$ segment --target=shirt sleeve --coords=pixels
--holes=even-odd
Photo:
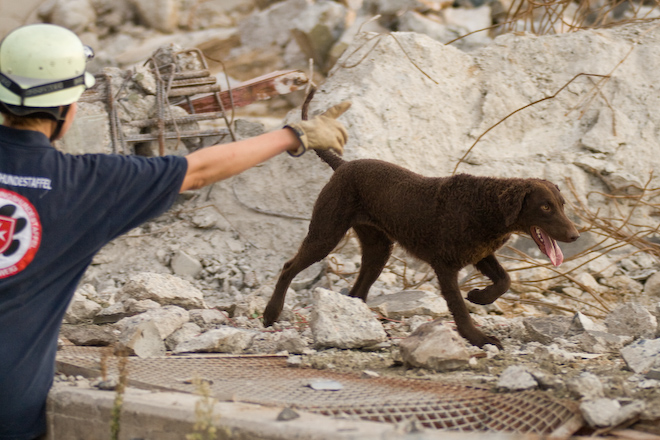
[[[68,218],[61,218],[51,224],[76,235],[75,231],[85,231],[84,236],[79,238],[85,241],[86,247],[95,248],[161,214],[171,207],[178,195],[187,170],[187,162],[184,157],[170,156],[148,158],[139,156],[107,155],[84,155],[71,158],[74,162],[60,171],[70,175],[60,176],[53,180],[61,182],[70,181],[61,188],[56,188],[51,197],[57,197],[56,203],[50,203],[61,213],[67,213]]]

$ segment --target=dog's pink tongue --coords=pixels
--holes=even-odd
[[[542,237],[544,245],[541,249],[549,258],[553,265],[556,267],[560,266],[563,261],[563,254],[556,241],[547,235],[543,230],[539,228],[539,231]]]

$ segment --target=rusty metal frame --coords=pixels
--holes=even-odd
[[[113,90],[110,76],[105,73],[96,75],[97,85],[83,94],[79,102],[104,102],[109,116],[110,132],[113,153],[128,154],[130,144],[158,141],[158,155],[165,155],[165,141],[172,139],[188,139],[230,136],[231,140],[236,141],[236,136],[233,130],[233,118],[228,118],[227,111],[258,101],[289,93],[301,89],[309,82],[303,71],[298,70],[278,71],[244,82],[235,87],[224,91],[210,71],[204,55],[199,49],[193,48],[173,53],[174,63],[160,65],[157,58],[160,48],[143,64],[149,67],[156,79],[156,99],[157,113],[155,118],[123,122],[119,117],[117,109],[123,91],[132,75],[132,71],[127,71],[121,87],[117,91]],[[220,129],[180,131],[177,124],[224,119],[225,127]],[[185,70],[176,62],[180,55],[193,55],[202,66],[202,70]],[[188,112],[189,116],[179,117],[166,117],[167,109],[173,105],[181,107]],[[123,126],[143,129],[157,127],[156,133],[124,134]]]

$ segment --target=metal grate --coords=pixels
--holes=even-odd
[[[285,406],[329,416],[393,423],[416,419],[425,428],[444,430],[512,432],[541,434],[572,433],[581,426],[581,419],[572,403],[557,400],[541,392],[497,394],[481,387],[450,385],[431,381],[386,377],[365,379],[356,374],[288,367],[284,356],[238,356],[213,354],[192,356],[172,356],[144,359],[130,357],[128,364],[128,383],[135,387],[195,393],[195,386],[191,381],[196,377],[208,381],[214,397],[220,400],[230,400],[274,406]],[[68,346],[58,352],[58,371],[68,374],[82,374],[89,377],[101,375],[101,357],[106,357],[105,363],[109,375],[116,375],[116,357],[105,355],[101,348]],[[331,380],[341,383],[342,389],[335,391],[318,391],[308,385],[316,379]]]

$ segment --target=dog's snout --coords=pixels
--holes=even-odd
[[[574,242],[580,237],[580,233],[574,225],[570,225],[572,226],[568,232],[567,237],[567,242]]]

